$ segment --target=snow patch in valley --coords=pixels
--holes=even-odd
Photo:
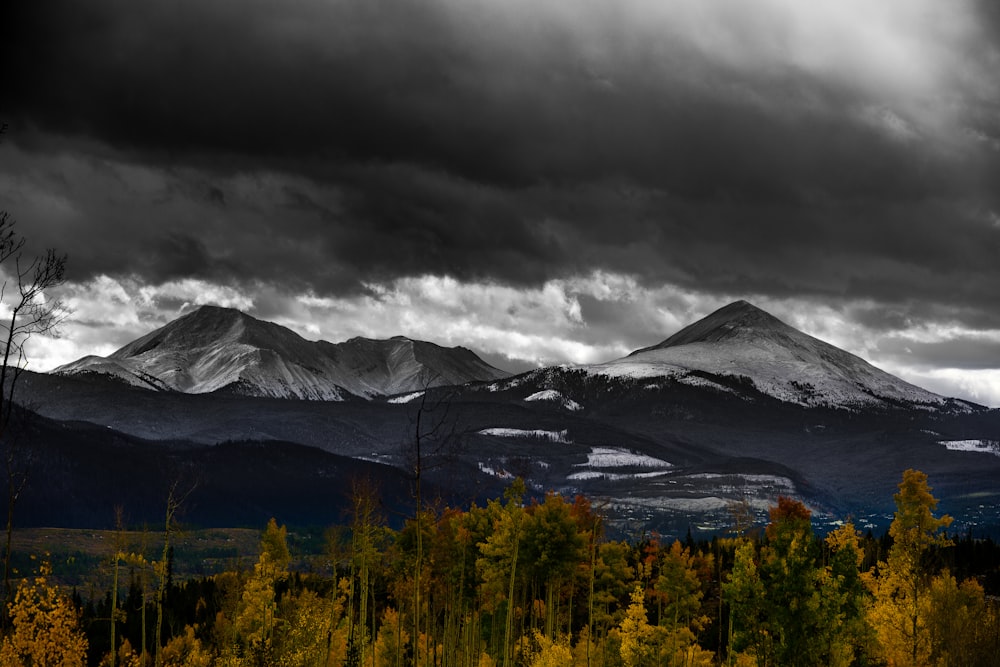
[[[972,439],[964,440],[938,441],[949,450],[954,451],[985,453],[1000,456],[1000,441],[994,440],[985,440]]]
[[[671,467],[670,463],[660,459],[621,448],[605,447],[593,447],[588,455],[587,463],[575,464],[579,467],[602,468],[625,467],[631,466],[653,468],[664,468]]]
[[[643,479],[659,477],[669,474],[669,470],[663,470],[641,473],[616,473],[604,471],[591,470],[581,472],[573,473],[568,476],[567,479],[577,481],[595,479],[605,479],[611,481],[617,481],[631,479]]]
[[[739,481],[742,481],[744,486],[755,486],[779,489],[791,493],[795,491],[794,483],[789,478],[775,475],[735,473],[730,474],[718,473],[695,473],[685,477],[689,479],[731,479],[733,484],[721,486],[720,490],[730,491],[736,489]]]
[[[570,474],[566,479],[577,481],[596,479],[603,479],[614,481],[659,477],[668,474],[672,464],[664,460],[631,451],[623,448],[605,447],[593,447],[588,455],[586,463],[575,464],[575,467],[583,467],[587,470]],[[657,469],[649,472],[628,473],[622,472],[609,472],[608,468],[628,468],[628,467],[651,468]]]
[[[422,397],[425,392],[421,391],[411,393],[398,396],[388,399],[387,402],[391,404],[405,404]]]
[[[550,389],[546,389],[532,394],[524,399],[526,402],[541,401],[548,401],[560,403],[566,409],[572,411],[579,411],[583,409],[583,406],[573,400],[566,397],[556,390]]]
[[[481,435],[512,438],[526,438],[544,440],[555,443],[569,444],[568,435],[568,431],[564,429],[560,431],[550,431],[538,429],[523,429],[494,427],[480,430],[478,433]]]
[[[478,462],[478,469],[485,474],[501,479],[513,479],[514,475],[507,471],[501,468],[495,468],[482,462]]]
[[[631,498],[625,503],[615,503],[618,507],[625,508],[637,506],[655,510],[666,510],[690,513],[698,513],[727,511],[734,500],[716,496],[705,496],[703,497],[663,497]],[[758,511],[766,511],[772,503],[768,499],[754,498],[748,500],[751,507]]]

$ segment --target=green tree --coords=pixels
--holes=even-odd
[[[710,621],[709,617],[701,613],[702,588],[695,562],[695,557],[677,540],[660,555],[659,574],[653,587],[661,602],[661,611],[659,623],[666,631],[665,648],[668,665],[690,664],[690,658],[700,650],[697,646],[697,633],[704,629]]]
[[[496,500],[490,501],[488,509],[493,517],[493,532],[479,546],[481,556],[477,560],[476,566],[482,581],[481,589],[487,605],[494,610],[505,603],[505,620],[502,651],[504,667],[513,664],[515,588],[519,572],[518,563],[525,521],[525,513],[521,503],[525,489],[523,480],[517,479],[505,493],[506,502],[502,505]]]
[[[585,538],[577,531],[577,524],[571,515],[571,506],[560,495],[549,492],[543,503],[530,506],[524,526],[522,549],[526,576],[545,589],[545,636],[550,641],[555,639],[558,593],[575,572],[577,565],[584,557]]]
[[[765,530],[769,542],[762,550],[760,573],[766,590],[765,609],[769,628],[774,638],[774,657],[778,665],[799,666],[824,664],[825,643],[830,631],[829,624],[833,621],[826,612],[824,590],[826,581],[818,564],[819,548],[812,530],[810,512],[801,502],[780,496],[777,505],[770,510],[770,522]]]
[[[865,611],[867,599],[860,568],[865,557],[854,524],[847,522],[826,536],[825,544],[829,552],[827,569],[829,578],[828,595],[830,604],[840,623],[840,631],[832,636],[830,651],[830,665],[848,665],[867,660],[875,639]]]
[[[618,649],[610,645],[606,640],[610,635],[612,628],[620,623],[624,617],[626,606],[622,602],[630,599],[630,592],[637,581],[635,568],[629,562],[631,548],[623,542],[605,542],[597,545],[593,566],[592,623],[593,631],[588,630],[588,641],[592,641],[602,648],[599,660],[595,661],[593,655],[588,652],[586,657],[591,657],[591,664],[610,663],[617,659]],[[589,651],[588,645],[584,644],[585,651]]]
[[[810,511],[799,501],[779,496],[777,505],[770,508],[770,521],[765,532],[767,540],[760,550],[759,563],[754,560],[755,551],[751,542],[745,542],[739,547],[730,580],[723,588],[729,602],[735,629],[731,651],[749,650],[759,665],[801,666],[850,664],[854,654],[850,629],[858,629],[844,622],[848,617],[855,619],[860,615],[857,566],[859,553],[852,527],[834,537],[835,550],[831,564],[823,566],[820,561],[820,544],[813,534]]]
[[[744,651],[755,657],[757,665],[767,665],[773,650],[770,632],[767,625],[765,609],[765,587],[760,575],[756,559],[756,549],[752,542],[745,540],[740,543],[735,554],[734,563],[727,582],[723,586],[723,594],[730,607],[730,616],[732,627],[729,649],[731,657]]]

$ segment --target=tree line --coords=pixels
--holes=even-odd
[[[396,531],[379,512],[379,491],[365,481],[353,484],[351,523],[331,529],[323,567],[293,569],[285,528],[272,519],[263,532],[254,566],[174,583],[167,542],[157,560],[117,549],[108,560],[114,584],[102,599],[85,601],[54,584],[50,565],[40,562],[36,576],[21,581],[7,610],[8,623],[0,644],[1,665],[220,666],[269,665],[340,667],[545,667],[550,666],[615,667],[870,665],[993,665],[1000,648],[1000,608],[982,584],[995,583],[999,551],[970,538],[957,541],[946,536],[951,517],[934,515],[937,504],[923,472],[907,470],[895,495],[896,513],[887,535],[877,539],[846,523],[821,539],[813,531],[809,509],[797,500],[779,497],[764,529],[700,542],[689,539],[666,542],[653,535],[634,542],[605,539],[601,516],[583,496],[570,499],[554,493],[526,502],[523,482],[515,481],[502,497],[466,509],[425,507]]]

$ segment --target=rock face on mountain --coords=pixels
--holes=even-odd
[[[942,407],[951,401],[908,383],[871,365],[863,359],[793,328],[766,312],[743,300],[728,305],[683,329],[657,345],[637,350],[622,359],[586,367],[589,372],[614,377],[650,378],[664,377],[695,385],[712,384],[712,376],[752,383],[755,390],[783,401],[808,406],[850,408],[907,406]]]
[[[128,344],[108,357],[89,356],[56,369],[54,373],[66,375],[93,373],[113,376],[133,385],[159,390],[196,394],[222,392],[253,396],[341,401],[353,395],[365,398],[467,382],[503,378],[508,374],[487,364],[466,348],[444,348],[431,343],[398,337],[387,340],[355,338],[340,344],[308,341],[286,327],[259,320],[234,309],[204,306]]]

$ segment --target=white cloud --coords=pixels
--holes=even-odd
[[[215,285],[199,280],[189,279],[168,282],[158,286],[141,285],[136,278],[114,278],[103,275],[84,283],[68,282],[52,293],[51,297],[61,299],[69,310],[69,315],[59,328],[57,336],[33,336],[27,347],[31,371],[46,371],[87,355],[106,356],[122,346],[177,317],[194,307],[204,304],[213,304],[247,310],[253,307],[253,299],[235,288]]]
[[[962,398],[991,407],[1000,407],[1000,369],[985,369],[979,370],[951,369],[914,370],[903,367],[894,368],[885,368],[907,381],[944,396]]]
[[[69,283],[58,293],[73,310],[73,316],[62,326],[62,338],[35,337],[30,349],[33,370],[47,370],[89,354],[105,355],[200,304],[211,303],[253,312],[256,302],[281,303],[281,314],[267,317],[310,338],[338,342],[357,336],[380,338],[403,335],[448,346],[464,346],[499,361],[508,359],[513,367],[598,363],[620,357],[639,347],[657,342],[736,298],[745,298],[797,328],[862,357],[885,370],[932,391],[993,406],[1000,406],[1000,369],[973,371],[919,367],[900,363],[899,357],[879,357],[880,344],[906,336],[915,342],[934,342],[972,334],[955,326],[926,325],[901,331],[869,329],[845,315],[866,304],[821,305],[801,298],[773,299],[756,295],[707,295],[666,285],[653,288],[642,286],[631,276],[601,272],[562,280],[551,280],[536,288],[519,288],[488,282],[461,283],[452,278],[426,275],[367,285],[368,292],[352,296],[322,297],[310,293],[287,297],[264,285],[252,296],[243,290],[188,279],[155,286],[139,284],[135,279],[114,279],[104,275],[88,283]],[[586,308],[581,304],[586,298],[602,307]]]

